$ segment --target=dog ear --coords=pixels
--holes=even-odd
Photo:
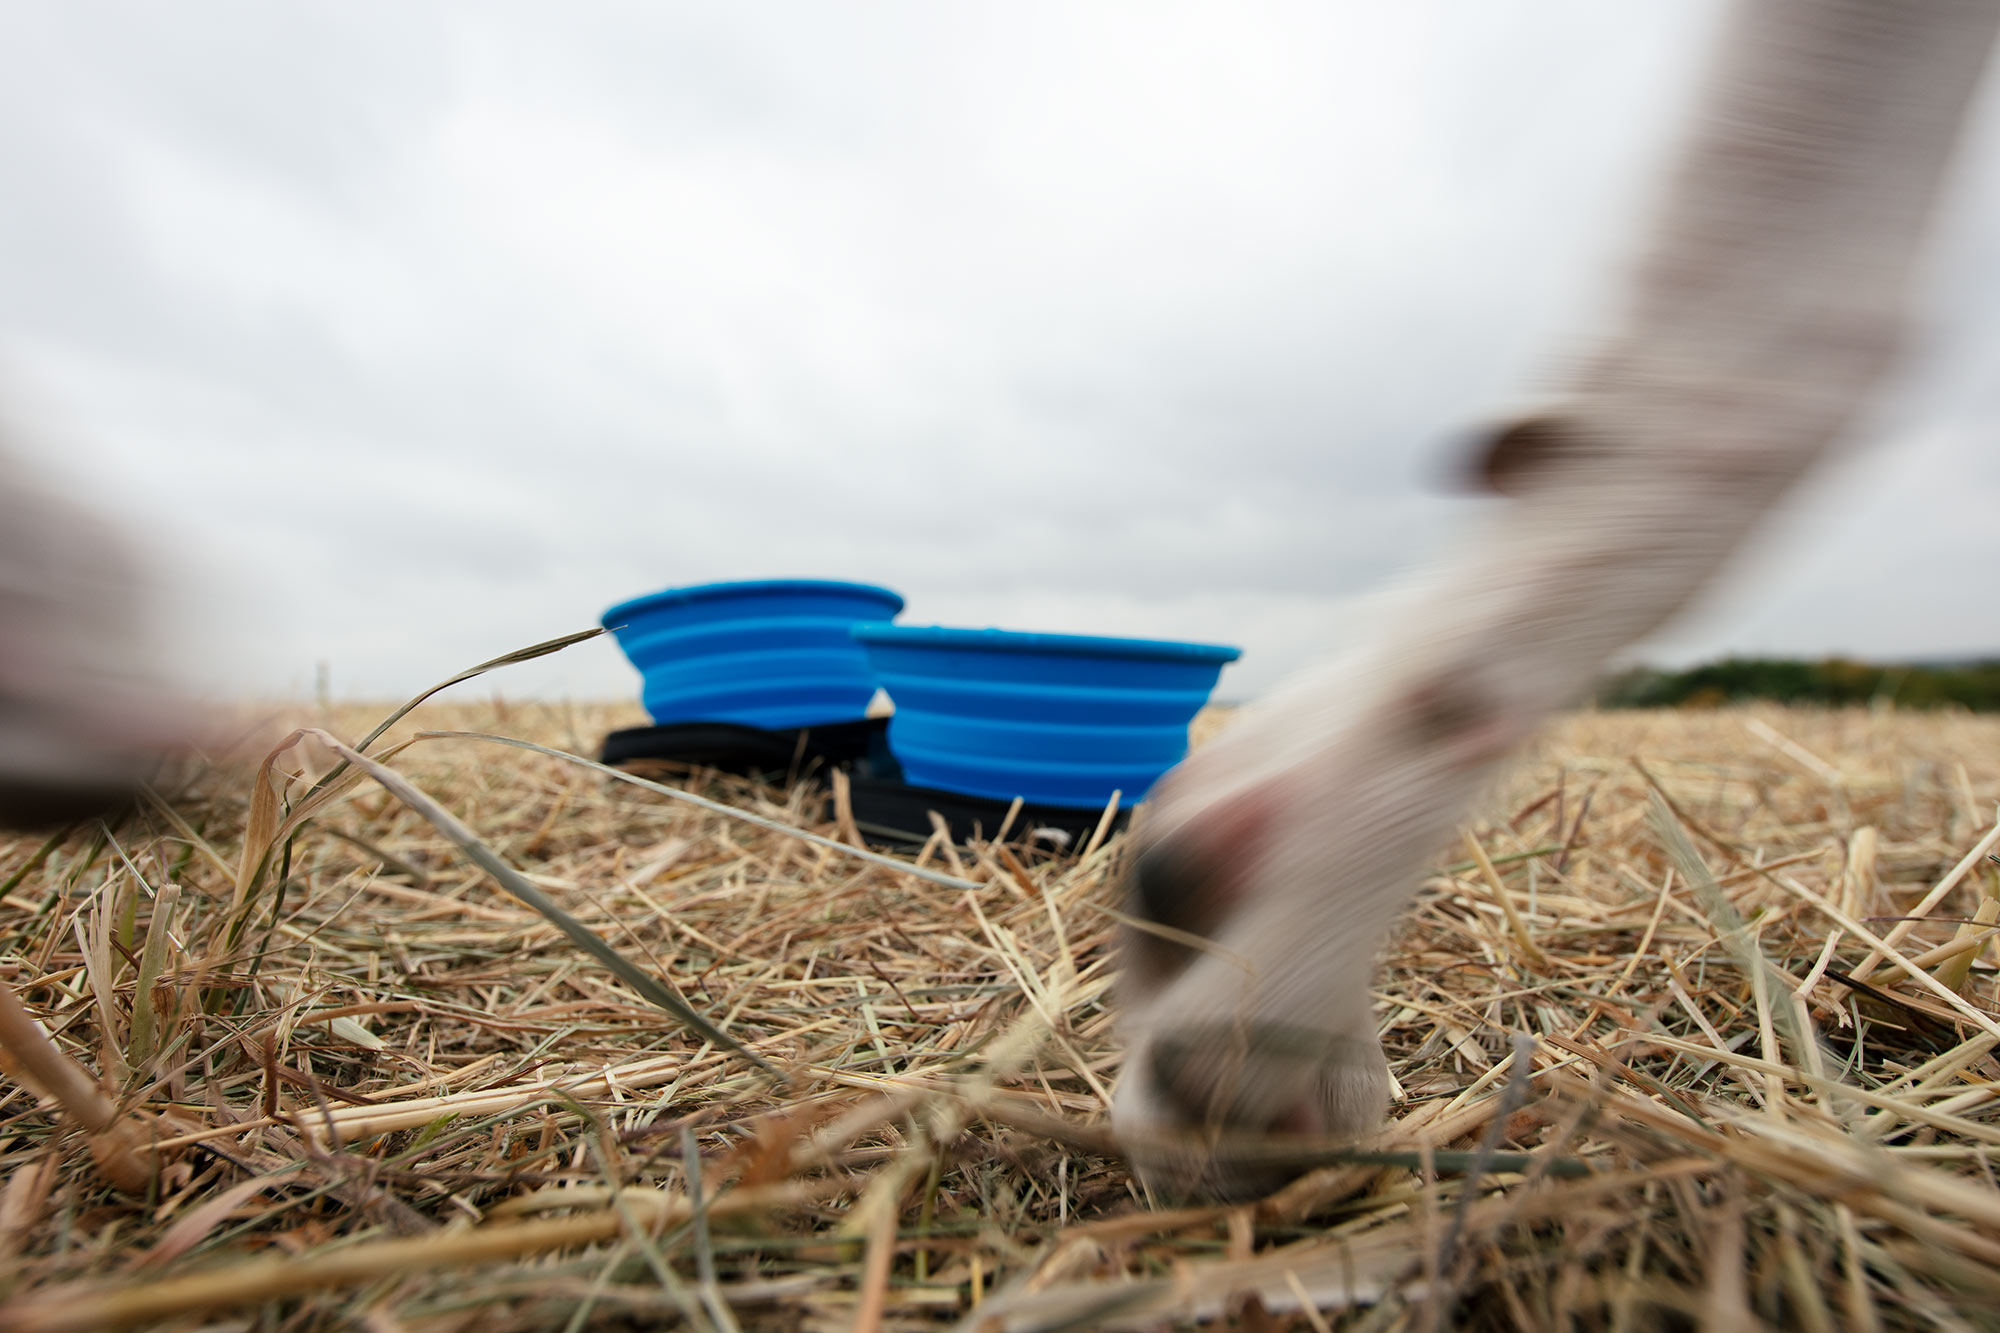
[[[1441,756],[1454,768],[1480,767],[1509,752],[1532,728],[1509,716],[1499,700],[1461,682],[1433,680],[1410,689],[1401,702],[1417,746]]]
[[[1564,417],[1553,412],[1528,414],[1504,424],[1488,434],[1474,452],[1467,478],[1475,488],[1515,498],[1530,490],[1538,477],[1554,470],[1565,455],[1577,452],[1578,434]]]

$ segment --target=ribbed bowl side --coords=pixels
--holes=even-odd
[[[909,783],[1004,800],[1017,796],[1034,803],[1079,807],[1102,807],[1116,790],[1125,802],[1137,802],[1186,751],[1188,724],[1209,698],[1229,649],[1207,649],[1208,656],[1172,656],[1171,649],[1202,646],[1161,644],[1162,660],[1138,655],[1143,645],[1131,643],[1118,655],[1095,655],[1072,646],[1046,653],[924,641],[926,630],[870,626],[859,633],[869,646],[871,665],[897,706],[888,730],[888,742]]]
[[[887,620],[901,609],[902,599],[890,591],[860,585],[788,581],[673,590],[613,607],[603,618],[642,677],[642,703],[657,723],[716,721],[768,728],[811,726],[862,718],[878,684],[851,632],[858,622]]]

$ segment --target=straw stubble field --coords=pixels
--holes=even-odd
[[[1986,938],[2000,781],[2000,719],[1862,711],[1579,714],[1554,726],[1439,863],[1378,975],[1381,1021],[1400,1096],[1378,1142],[1316,1146],[1316,1168],[1254,1205],[1183,1206],[1144,1197],[1107,1138],[1118,837],[1085,850],[1006,844],[924,848],[929,880],[783,832],[784,825],[840,836],[817,782],[772,787],[702,774],[680,784],[771,823],[758,825],[540,753],[421,731],[493,732],[585,754],[633,708],[429,703],[370,746],[400,795],[308,734],[270,766],[203,767],[122,823],[0,843],[0,979],[53,1040],[37,1055],[13,1032],[0,1108],[0,1327],[416,1330],[610,1328],[1158,1328],[1211,1319],[1236,1328],[1992,1327],[2000,1289],[1995,972]],[[287,719],[353,743],[382,711],[342,708]],[[571,934],[508,892],[467,850],[572,918]],[[629,981],[571,938],[578,923],[617,951]],[[660,1006],[691,1009],[705,1036]]]

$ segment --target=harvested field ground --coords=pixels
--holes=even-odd
[[[1985,931],[1953,957],[1938,956],[1992,894],[2000,718],[1776,709],[1572,716],[1525,757],[1471,830],[1488,865],[1449,845],[1379,974],[1380,1018],[1401,1096],[1372,1158],[1339,1157],[1254,1206],[1153,1209],[1107,1144],[1104,1100],[1119,1068],[1110,1001],[1116,838],[1079,857],[1024,847],[927,848],[922,864],[971,888],[930,882],[533,752],[462,738],[397,743],[427,729],[499,733],[589,755],[607,729],[643,721],[634,708],[428,703],[368,750],[447,810],[494,856],[767,1065],[692,1033],[495,881],[403,799],[352,769],[307,800],[337,760],[311,737],[283,753],[262,787],[251,766],[217,766],[115,827],[0,841],[0,980],[107,1095],[88,1136],[16,1050],[0,1083],[0,1329],[514,1330],[689,1325],[704,1329],[1159,1328],[1207,1319],[1235,1328],[1982,1328],[2000,1323],[2000,1117],[2000,1009]],[[834,837],[817,784],[773,788],[708,775],[685,785],[738,809]],[[354,743],[387,710],[346,707],[287,718]]]

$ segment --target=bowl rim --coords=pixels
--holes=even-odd
[[[884,622],[861,622],[852,627],[853,637],[866,644],[946,650],[978,650],[1049,656],[1084,656],[1223,665],[1240,659],[1241,647],[1199,642],[966,627],[897,625]]]
[[[785,578],[717,582],[669,588],[618,602],[606,610],[599,621],[608,627],[616,620],[665,606],[743,596],[792,593],[854,593],[893,603],[890,615],[899,614],[906,604],[901,594],[883,586],[851,581]]]

